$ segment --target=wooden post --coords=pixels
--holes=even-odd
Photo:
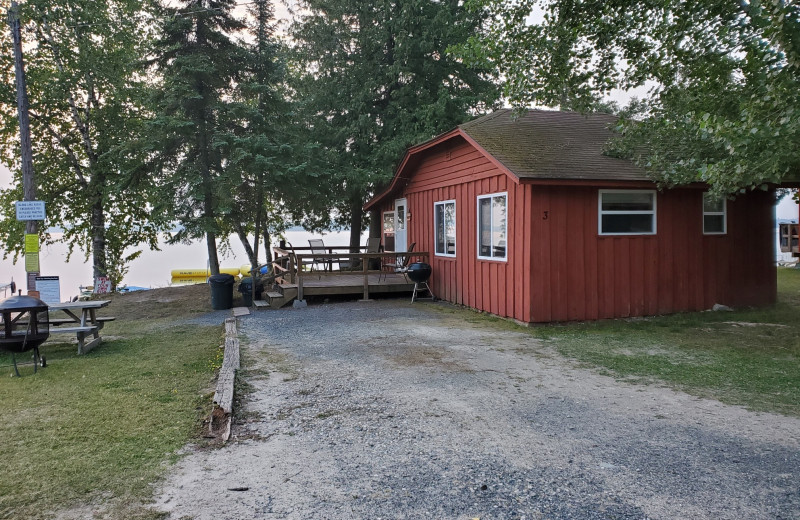
[[[296,298],[299,300],[304,300],[303,285],[302,265],[303,265],[302,259],[302,255],[297,255],[297,261],[298,265],[297,272],[298,297]]]
[[[364,257],[362,260],[362,264],[363,280],[364,288],[363,301],[370,301],[369,292],[369,276],[368,271],[369,257]]]
[[[20,137],[23,184],[23,200],[32,201],[36,200],[36,188],[32,157],[32,149],[30,132],[29,103],[27,93],[21,38],[21,32],[18,3],[12,0],[11,6],[8,10],[8,19],[11,30],[14,55],[19,123],[20,127]],[[38,234],[38,221],[28,220],[26,224],[26,234]],[[35,277],[28,275],[28,291],[35,290]]]

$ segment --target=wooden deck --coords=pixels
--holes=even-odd
[[[402,274],[393,274],[381,275],[377,273],[367,275],[368,283],[367,289],[365,293],[364,280],[364,275],[360,273],[348,274],[338,274],[334,276],[323,274],[319,276],[307,273],[302,276],[302,297],[324,295],[365,295],[367,299],[369,294],[409,293],[413,292],[414,284],[409,282]],[[296,284],[280,284],[285,289],[299,286]]]
[[[343,247],[328,247],[321,251],[313,251],[311,247],[299,247],[288,250],[279,247],[273,249],[275,259],[272,264],[272,271],[276,280],[282,288],[283,304],[294,298],[301,300],[308,296],[329,295],[361,295],[362,299],[368,300],[371,294],[404,293],[413,293],[414,285],[402,274],[393,272],[383,273],[376,267],[383,266],[391,266],[390,271],[397,265],[407,266],[412,261],[426,261],[429,257],[429,252],[398,252],[352,253]],[[356,266],[353,271],[339,269],[344,265]]]

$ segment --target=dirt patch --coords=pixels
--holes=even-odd
[[[104,299],[110,299],[111,303],[107,309],[108,314],[123,316],[131,320],[185,317],[194,313],[201,314],[211,311],[210,292],[208,285],[204,284],[184,286],[160,288],[121,294],[117,293],[103,296]]]
[[[735,327],[749,327],[747,328],[756,327],[768,327],[783,328],[787,328],[788,326],[783,324],[763,323],[743,322],[727,321],[722,323],[734,326]]]

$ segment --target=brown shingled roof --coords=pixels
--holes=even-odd
[[[460,125],[459,129],[518,177],[524,179],[603,180],[637,181],[650,180],[643,169],[626,160],[602,155],[603,146],[614,134],[611,129],[617,121],[617,117],[609,114],[583,114],[571,112],[531,110],[515,119],[511,109],[503,109]]]

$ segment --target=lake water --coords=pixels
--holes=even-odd
[[[207,265],[207,255],[205,241],[184,245],[171,245],[161,244],[162,251],[144,251],[141,256],[130,265],[129,271],[122,282],[126,285],[153,288],[171,286],[171,269],[204,269]],[[92,272],[91,265],[83,260],[82,254],[74,254],[70,262],[66,262],[66,247],[63,243],[42,248],[40,255],[41,275],[59,276],[61,300],[66,300],[79,294],[79,286],[92,285]],[[0,285],[10,282],[13,277],[19,288],[26,289],[26,277],[23,259],[17,264],[13,264],[10,259],[0,260]],[[232,251],[226,256],[220,256],[221,267],[237,268],[249,262],[239,240],[231,240]],[[786,196],[776,207],[776,218],[781,219],[790,219],[796,221],[798,217],[798,206]],[[286,240],[298,247],[308,245],[308,239],[321,237],[302,230],[285,232]],[[346,246],[349,242],[349,230],[322,234],[327,246]],[[788,261],[792,260],[791,255],[779,253],[776,233],[776,259]],[[262,243],[260,258],[265,258]],[[367,234],[363,234],[361,244],[365,243]],[[0,291],[0,299],[4,293]]]
[[[128,273],[123,280],[124,285],[154,288],[170,286],[172,281],[171,274],[172,269],[206,269],[208,257],[205,240],[187,245],[182,244],[172,245],[161,244],[162,251],[143,251],[142,255],[130,264]],[[41,276],[59,276],[61,301],[67,300],[79,294],[79,286],[92,285],[92,270],[90,262],[84,262],[82,254],[73,254],[70,262],[66,262],[66,244],[57,244],[47,247],[43,246],[40,256]],[[26,290],[26,277],[23,258],[15,265],[10,259],[0,260],[0,284],[9,283],[12,278],[20,289]],[[238,268],[249,261],[238,238],[231,241],[232,251],[226,256],[220,255],[221,267]],[[285,232],[286,240],[297,247],[308,246],[308,238],[320,238],[320,234],[314,234],[301,230]],[[321,236],[327,246],[346,246],[349,242],[349,231],[329,232]],[[262,261],[265,257],[262,242],[259,257]],[[366,233],[361,242],[366,242]],[[0,290],[0,299],[4,294]]]

